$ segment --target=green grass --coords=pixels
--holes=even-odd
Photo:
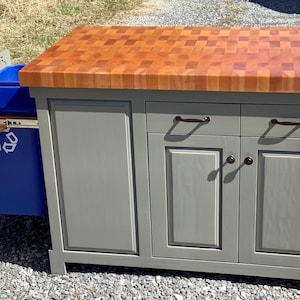
[[[129,2],[126,0],[104,0],[104,4],[106,8],[107,9],[111,11],[114,11],[120,7],[124,6]]]
[[[83,12],[81,7],[75,5],[59,4],[57,7],[58,12],[63,15],[65,16],[69,16],[74,17],[82,13]]]
[[[11,53],[13,63],[27,63],[77,26],[90,24],[97,25],[104,25],[120,11],[129,10],[138,5],[143,0],[16,0],[12,1],[4,0],[0,0],[0,50],[9,49]]]

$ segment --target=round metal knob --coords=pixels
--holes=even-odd
[[[235,161],[235,157],[233,155],[229,155],[231,156],[228,156],[226,160],[228,162],[226,163],[233,164]]]
[[[244,159],[244,163],[247,165],[252,165],[253,163],[253,158],[250,156],[249,156]]]

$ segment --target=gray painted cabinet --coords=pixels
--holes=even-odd
[[[226,104],[155,103],[149,102],[148,107],[149,130],[155,132],[162,128],[166,133],[148,133],[151,205],[152,209],[153,254],[157,256],[252,263],[296,267],[300,267],[300,189],[298,184],[300,176],[300,139],[290,137],[298,137],[299,133],[296,126],[292,124],[272,124],[270,120],[284,116],[293,122],[298,122],[300,106],[285,107],[281,105],[241,105],[241,117],[238,116],[239,107]],[[172,130],[165,130],[172,127],[171,122],[179,112],[184,113],[184,118],[197,116],[201,119],[206,115],[210,115],[210,122],[202,124],[191,122],[188,128],[175,128],[183,124],[174,121]],[[237,133],[239,129],[241,119],[241,138],[233,129],[228,127],[236,125]],[[226,160],[232,156],[236,159],[233,163]],[[230,119],[225,118],[230,111]],[[217,124],[220,119],[223,125]],[[241,161],[239,156],[241,146]],[[240,214],[237,212],[240,204]],[[172,135],[176,131],[181,133]]]
[[[79,263],[172,269],[300,279],[300,184],[300,133],[298,125],[279,122],[298,122],[300,116],[297,95],[286,95],[284,104],[281,94],[138,91],[32,88],[31,91],[37,102],[43,160],[46,183],[52,243],[50,254],[51,271],[55,273],[65,273],[67,263]]]

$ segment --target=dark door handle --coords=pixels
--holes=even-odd
[[[272,119],[270,122],[275,125],[275,124],[279,125],[292,126],[299,126],[300,124],[299,122],[297,122],[285,121],[281,122],[276,119]]]
[[[197,123],[209,123],[211,119],[209,118],[211,117],[207,116],[201,119],[191,119],[189,118],[185,119],[180,116],[176,116],[175,119],[176,121],[181,122]]]

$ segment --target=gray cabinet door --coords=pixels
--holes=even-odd
[[[131,111],[129,102],[100,101],[50,100],[50,113],[58,182],[60,206],[65,249],[119,253],[137,253],[135,208],[131,140]]]
[[[238,173],[239,159],[239,137],[168,135],[156,133],[148,133],[149,153],[150,187],[153,247],[153,255],[159,257],[167,257],[185,259],[193,259],[227,261],[237,261],[238,227],[238,195],[239,177]],[[231,155],[236,158],[236,162],[232,164],[226,162],[226,158]]]
[[[240,248],[239,261],[247,263],[264,264],[297,267],[300,267],[300,186],[299,182],[300,178],[300,139],[270,138],[262,139],[264,138],[249,137],[247,138],[242,138],[241,159],[250,156],[253,158],[253,164],[249,165],[242,165],[240,175],[241,180],[240,203]]]

